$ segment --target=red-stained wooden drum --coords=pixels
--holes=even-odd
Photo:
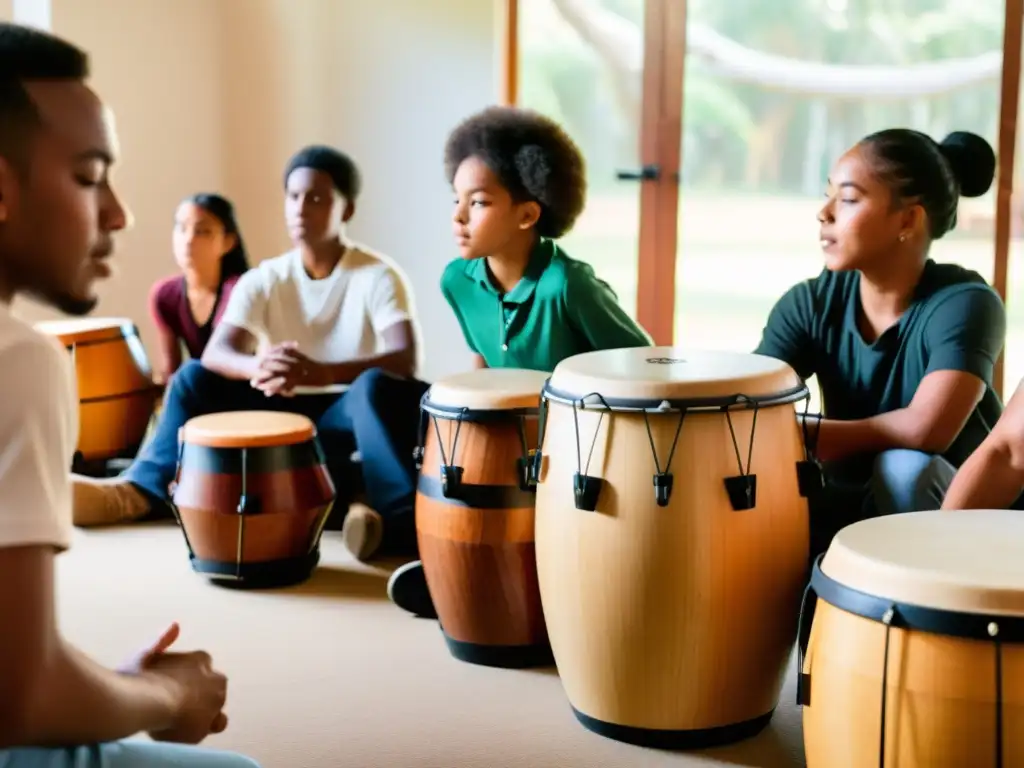
[[[267,587],[298,583],[309,578],[319,561],[321,535],[336,496],[313,422],[300,414],[256,411],[207,414],[187,421],[179,436],[179,462],[172,500],[188,546],[193,569],[216,580],[234,581],[238,586]]]

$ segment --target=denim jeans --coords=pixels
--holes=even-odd
[[[314,421],[338,495],[336,509],[347,510],[354,479],[361,479],[368,504],[385,520],[385,550],[414,554],[415,532],[413,512],[417,476],[414,455],[418,440],[420,398],[429,386],[419,380],[398,378],[374,368],[357,377],[345,393],[267,397],[244,381],[229,379],[203,367],[198,361],[188,361],[176,372],[166,392],[161,416],[152,436],[123,477],[156,501],[168,501],[168,485],[173,480],[178,460],[178,430],[192,417],[217,412],[247,410],[269,410],[301,413]],[[361,478],[355,478],[351,456],[357,449],[361,457],[358,468]]]
[[[175,744],[130,739],[111,743],[61,748],[17,748],[0,751],[0,768],[259,768],[259,764],[253,760],[240,754]]]

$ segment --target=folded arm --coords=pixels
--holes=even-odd
[[[401,377],[411,377],[415,375],[417,356],[416,342],[412,321],[402,320],[383,330],[381,334],[384,349],[382,353],[364,358],[338,362],[313,361],[318,369],[310,374],[308,383],[315,385],[346,384],[350,383],[367,369],[379,368]]]
[[[260,362],[255,353],[257,348],[257,338],[245,328],[222,321],[214,330],[201,358],[202,365],[212,371],[230,379],[243,380],[253,380],[260,372]]]
[[[907,407],[861,420],[835,420],[807,417],[809,435],[816,436],[815,453],[820,461],[840,460],[860,453],[877,453],[888,449],[903,448],[941,455],[951,446],[985,392],[985,383],[975,375],[959,371],[944,370],[928,374],[921,382],[911,402]]]

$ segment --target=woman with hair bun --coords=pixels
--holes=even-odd
[[[840,158],[830,173],[825,202],[818,214],[825,267],[821,274],[790,289],[772,309],[756,352],[786,361],[805,379],[817,374],[822,397],[822,414],[802,417],[805,440],[822,467],[822,483],[811,492],[811,557],[825,551],[837,530],[864,517],[938,508],[957,468],[980,446],[1000,416],[1003,406],[992,386],[993,369],[1005,341],[1006,319],[1003,301],[979,274],[955,264],[939,263],[928,257],[932,244],[955,228],[959,198],[985,195],[993,181],[996,162],[991,145],[975,134],[955,131],[940,143],[913,129],[888,129],[866,136]]]

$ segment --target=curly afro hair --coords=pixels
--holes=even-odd
[[[445,171],[450,185],[461,163],[472,156],[478,158],[488,166],[516,202],[533,201],[539,204],[542,212],[536,225],[537,233],[543,237],[557,239],[569,231],[584,208],[586,193],[586,167],[582,154],[570,136],[554,121],[534,111],[511,107],[490,107],[466,119],[451,132],[445,148]]]

